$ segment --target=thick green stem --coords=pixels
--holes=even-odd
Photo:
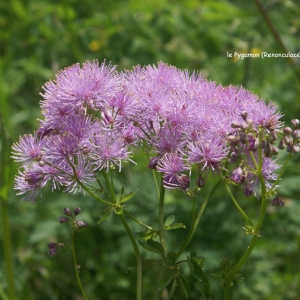
[[[81,281],[79,274],[79,267],[77,263],[76,253],[75,251],[74,236],[75,232],[73,227],[72,231],[71,240],[72,246],[71,251],[72,249],[72,254],[74,263],[74,267],[76,276],[77,282],[80,288],[82,294],[85,300],[88,300],[88,298],[85,292],[82,284]]]
[[[136,296],[136,300],[141,300],[142,298],[142,261],[139,249],[135,239],[131,231],[125,218],[123,214],[119,215],[119,216],[126,231],[130,239],[134,249],[136,257],[137,265],[137,279]]]
[[[218,188],[222,181],[222,179],[219,179],[213,187],[212,189],[205,199],[200,208],[197,215],[195,220],[191,225],[190,231],[189,232],[186,238],[176,255],[177,259],[179,258],[179,257],[183,252],[191,240],[195,232],[203,213],[205,209],[207,204],[213,195],[217,188]]]
[[[6,200],[1,197],[1,205],[2,217],[3,235],[3,239],[4,257],[6,268],[7,277],[8,293],[8,297],[10,300],[14,300],[15,298],[14,274],[13,271],[13,263],[11,239],[9,218],[8,208],[8,204]]]
[[[163,180],[161,180],[161,185],[159,201],[159,230],[160,242],[164,249],[164,250],[166,254],[166,246],[165,233],[164,214],[164,203],[165,189],[163,185]]]

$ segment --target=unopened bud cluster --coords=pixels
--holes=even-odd
[[[48,250],[49,248],[48,252],[49,256],[55,256],[57,252],[57,248],[60,247],[64,247],[64,243],[52,243],[54,242],[48,244]]]
[[[64,223],[71,222],[73,227],[73,230],[80,230],[80,229],[88,226],[89,225],[85,222],[81,220],[76,220],[76,216],[80,214],[81,210],[81,208],[80,207],[76,207],[72,212],[70,208],[64,208],[63,210],[63,214],[66,215],[59,218],[59,223],[63,224]],[[62,243],[57,244],[55,243],[49,243],[48,245],[49,251],[48,249],[48,254],[51,256],[55,256],[57,251],[57,247],[61,246],[62,247],[65,245]]]
[[[296,154],[300,152],[300,129],[298,129],[299,125],[299,120],[294,118],[291,122],[294,129],[290,127],[285,127],[283,130],[283,136],[279,143],[279,149],[286,149],[287,152],[290,152]]]
[[[69,221],[70,221],[74,224],[75,228],[75,229],[79,230],[80,229],[88,226],[89,225],[85,222],[81,220],[76,220],[76,216],[80,214],[81,210],[81,208],[80,207],[76,207],[73,212],[73,214],[70,209],[71,208],[64,208],[63,211],[64,215],[68,216],[67,217],[63,217],[65,216],[59,218],[59,222],[61,223],[65,223]]]
[[[264,123],[254,125],[253,120],[249,118],[247,111],[241,111],[240,116],[242,120],[238,122],[236,121],[231,123],[232,131],[227,136],[227,141],[229,142],[230,148],[228,159],[228,163],[233,164],[238,164],[238,166],[231,171],[230,178],[231,182],[239,185],[243,185],[245,195],[249,196],[256,192],[257,187],[259,183],[257,176],[255,176],[253,170],[256,170],[258,159],[258,148],[260,148],[263,161],[263,165],[262,167],[265,173],[271,174],[278,167],[271,159],[275,154],[276,156],[279,152],[278,148],[274,145],[276,142],[280,133],[279,127],[280,123],[272,122],[272,119]],[[276,174],[265,176],[269,179],[277,179]]]

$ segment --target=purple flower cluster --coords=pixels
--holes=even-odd
[[[25,195],[23,199],[34,201],[41,188],[50,184],[53,189],[60,188],[69,192],[76,192],[95,181],[97,173],[102,169],[107,170],[117,167],[120,171],[124,162],[128,161],[136,148],[142,148],[152,156],[149,166],[163,173],[165,187],[186,189],[189,185],[189,178],[185,173],[195,164],[200,175],[210,170],[217,172],[225,171],[224,166],[229,159],[242,155],[244,160],[249,161],[245,166],[254,167],[247,153],[255,150],[256,133],[263,131],[263,137],[275,131],[282,125],[279,121],[281,116],[272,103],[268,104],[245,89],[232,86],[224,87],[213,82],[208,81],[196,73],[191,74],[160,62],[157,66],[136,67],[130,71],[117,72],[116,67],[93,61],[87,62],[81,67],[77,64],[60,71],[56,76],[56,80],[47,82],[43,88],[41,106],[43,118],[40,122],[40,128],[32,135],[26,135],[13,145],[13,157],[22,167],[15,179],[15,188]],[[271,158],[264,154],[263,173],[266,180],[275,178],[273,172],[277,166]],[[258,182],[251,172],[244,172],[243,182],[252,192]],[[241,146],[240,140],[245,133],[248,141]]]

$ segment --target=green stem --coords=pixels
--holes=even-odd
[[[101,190],[101,192],[105,192],[104,193],[109,199],[110,201],[111,199],[109,193],[107,192],[104,186],[99,179],[100,178],[96,178],[96,180]]]
[[[262,226],[265,215],[267,204],[267,199],[266,194],[267,196],[265,181],[263,175],[263,169],[262,171],[263,162],[262,151],[260,147],[258,149],[258,170],[257,168],[258,176],[260,181],[262,192],[262,197],[261,204],[260,213],[255,229],[255,235],[253,235],[251,242],[244,254],[227,278],[224,288],[224,300],[229,300],[229,292],[232,280],[233,280],[235,276],[247,260],[252,252],[259,237],[260,230]]]
[[[155,184],[158,196],[159,197],[160,197],[160,193],[158,184],[155,171],[153,169],[152,172]]]
[[[3,241],[4,253],[4,257],[6,268],[7,277],[8,293],[8,297],[10,300],[14,300],[15,298],[14,274],[13,271],[13,263],[11,239],[9,218],[8,206],[8,202],[2,197],[1,198],[1,204],[3,231]]]
[[[244,211],[239,205],[232,193],[228,185],[225,182],[225,185],[226,189],[230,196],[234,204],[237,208],[239,211],[250,225],[253,226],[253,225],[250,219]]]
[[[129,237],[134,249],[136,257],[137,263],[137,279],[136,296],[136,300],[141,300],[142,298],[142,262],[140,252],[138,246],[129,226],[124,215],[120,214],[119,216],[121,220],[126,232]],[[110,199],[115,203],[116,203],[116,199],[114,191],[112,173],[111,175],[111,179],[110,181],[105,171],[103,169],[102,173],[105,180],[108,188],[110,192]]]
[[[138,246],[134,237],[123,214],[119,215],[119,216],[126,231],[130,239],[134,249],[136,257],[137,263],[137,279],[136,296],[136,300],[141,300],[142,298],[142,262],[140,252]]]
[[[257,235],[253,235],[251,242],[244,254],[240,260],[232,271],[230,275],[229,275],[225,284],[224,291],[224,300],[229,300],[230,298],[230,285],[233,279],[238,272],[246,261],[250,255],[259,237]]]
[[[219,179],[213,187],[210,192],[205,199],[200,208],[197,215],[194,223],[192,223],[190,230],[186,238],[176,255],[177,259],[179,258],[179,257],[183,252],[191,240],[195,232],[203,213],[205,209],[207,204],[213,195],[217,188],[218,188],[222,181],[222,179]]]
[[[97,200],[105,204],[110,206],[114,206],[114,204],[103,199],[99,197],[93,193],[87,188],[86,188],[84,184],[81,183],[79,179],[76,178],[78,184],[89,194]]]
[[[115,197],[114,191],[113,189],[113,185],[111,181],[109,179],[106,172],[104,171],[106,170],[102,170],[102,174],[104,178],[110,192],[111,198],[111,199],[114,203],[116,202]]]
[[[158,232],[158,231],[153,229],[152,227],[145,224],[136,218],[130,213],[128,211],[124,210],[125,214],[128,216],[137,223],[142,226],[149,230],[154,232]]]
[[[74,267],[76,276],[77,282],[80,288],[82,294],[85,300],[88,300],[88,298],[85,292],[82,284],[81,281],[79,274],[79,270],[77,262],[76,254],[75,250],[74,237],[75,232],[73,227],[71,236],[72,250],[72,254],[74,263]]]
[[[159,201],[159,230],[160,242],[166,254],[166,246],[165,233],[164,214],[164,203],[165,189],[163,185],[163,179],[161,179],[161,187]]]

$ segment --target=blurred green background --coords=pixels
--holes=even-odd
[[[290,119],[300,117],[300,59],[269,58],[231,59],[226,56],[226,52],[253,53],[283,53],[282,49],[258,8],[255,1],[146,0],[142,1],[78,0],[12,0],[0,2],[0,49],[1,53],[0,76],[1,153],[0,178],[1,213],[0,222],[0,298],[9,299],[6,276],[7,264],[4,258],[4,241],[8,236],[4,220],[7,216],[5,207],[8,206],[11,236],[14,279],[16,299],[25,300],[54,299],[82,299],[74,274],[71,252],[60,248],[56,257],[48,257],[47,243],[52,242],[69,242],[68,226],[57,223],[63,208],[80,206],[82,210],[80,217],[91,225],[77,234],[76,242],[82,280],[90,299],[135,299],[135,273],[127,273],[127,268],[135,263],[132,247],[117,217],[112,216],[100,225],[95,225],[103,207],[85,194],[71,195],[45,190],[34,205],[21,201],[13,189],[13,176],[18,172],[16,167],[9,157],[10,146],[20,135],[33,132],[38,126],[37,119],[41,117],[39,106],[41,87],[47,80],[52,79],[58,70],[78,62],[96,59],[118,65],[120,70],[139,64],[155,64],[162,61],[190,71],[197,70],[210,80],[227,85],[243,85],[265,99],[274,101],[284,114],[283,120],[289,124]],[[232,299],[268,299],[272,300],[299,299],[300,291],[300,161],[299,155],[290,162],[279,190],[287,205],[277,210],[269,206],[259,244],[242,270],[245,282],[236,284],[232,290]],[[195,249],[198,255],[206,257],[205,270],[212,286],[212,299],[222,299],[222,287],[211,276],[223,259],[238,259],[247,246],[251,237],[245,235],[243,230],[244,222],[227,195],[219,190],[209,204],[188,250]],[[140,187],[139,193],[126,204],[126,209],[151,226],[158,227],[155,223],[158,207],[150,171],[146,169],[147,163],[144,156],[136,157],[139,164],[128,169],[118,179],[119,186],[124,183],[128,191]],[[280,39],[291,53],[300,53],[300,6],[298,0],[270,0],[261,1]],[[189,228],[191,202],[183,193],[167,192],[166,201],[166,215],[175,214],[177,222],[183,222]],[[155,269],[146,269],[143,278],[144,299],[150,299],[155,285]],[[237,188],[235,192],[243,208],[255,217],[259,209],[259,200],[255,198],[245,199]],[[188,229],[168,233],[169,244],[178,248]],[[202,299],[195,282],[191,277],[192,292],[189,299]],[[205,188],[198,204],[202,201],[209,189]],[[130,223],[134,231],[143,230]],[[142,251],[144,257],[150,256]]]

